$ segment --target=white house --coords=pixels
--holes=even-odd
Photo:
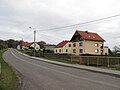
[[[72,37],[70,41],[63,41],[59,43],[59,44],[55,46],[54,53],[65,54],[71,54],[78,55],[85,54],[100,55],[109,55],[108,48],[109,47],[105,47],[104,44],[105,40],[100,36],[96,33],[92,32],[84,31],[79,31],[77,30]]]
[[[36,43],[35,44],[35,50],[38,51],[40,50],[40,46]],[[34,49],[34,43],[31,43],[33,44],[29,47],[33,47]]]
[[[24,42],[22,42],[22,44],[17,46],[17,49],[20,50],[20,49],[24,50],[28,49],[26,50],[30,49],[31,46],[34,50],[34,43]],[[35,49],[36,51],[40,50],[40,46],[36,43],[35,44]]]

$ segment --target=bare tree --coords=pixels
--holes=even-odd
[[[119,46],[115,46],[113,47],[113,51],[116,55],[118,51],[119,53],[120,51],[120,45]]]

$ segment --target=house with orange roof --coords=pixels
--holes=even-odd
[[[78,55],[85,54],[100,55],[106,55],[110,54],[108,52],[108,47],[104,46],[104,44],[105,40],[100,36],[96,33],[86,31],[82,31],[76,30],[76,31],[72,37],[70,41],[64,41],[60,43],[55,47],[54,52],[55,53],[63,53]]]
[[[17,47],[17,49],[21,50],[19,49],[26,50],[30,49],[31,46],[34,50],[34,43],[26,42],[22,42],[20,46],[19,44]],[[40,50],[40,46],[36,43],[35,44],[35,49],[36,51]]]
[[[54,47],[54,53],[65,54],[71,54],[72,50],[71,46],[71,42],[67,40],[66,40],[64,41],[63,41],[58,44]]]

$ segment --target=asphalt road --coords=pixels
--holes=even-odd
[[[120,90],[120,78],[112,76],[102,74],[78,69],[67,67],[56,65],[39,61],[32,59],[29,58],[22,55],[21,55],[14,50],[12,49],[10,49],[4,53],[3,56],[6,62],[7,62],[12,66],[18,71],[22,74],[23,78],[23,85],[22,90]]]

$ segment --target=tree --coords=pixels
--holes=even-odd
[[[6,42],[2,40],[0,40],[0,51],[2,49],[6,49],[8,47]]]
[[[118,46],[114,46],[113,49],[114,54],[117,54],[117,52],[120,52],[120,44],[118,48]]]
[[[16,41],[12,39],[8,39],[10,40],[7,40],[7,44],[9,48],[17,48],[18,44],[19,46],[19,41]]]
[[[43,46],[47,43],[45,41],[42,41],[38,42],[38,44],[39,45],[41,49],[42,49],[46,48]]]
[[[113,55],[113,53],[109,47],[108,51],[110,55]]]

